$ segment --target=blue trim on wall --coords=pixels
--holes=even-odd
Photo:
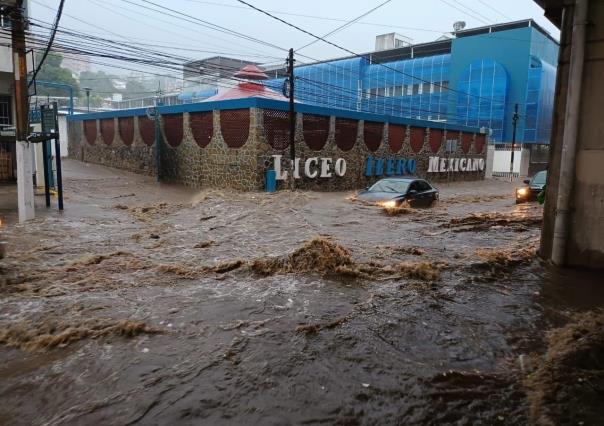
[[[448,123],[375,114],[339,109],[322,107],[299,103],[295,104],[295,111],[301,113],[328,116],[334,116],[341,118],[379,122],[456,131],[462,131],[472,133],[479,133],[479,128],[465,126]],[[171,106],[162,106],[158,107],[160,114],[164,115],[188,112],[200,112],[218,110],[244,109],[251,108],[273,109],[285,111],[289,110],[289,102],[262,98],[246,98],[240,99],[195,103]],[[108,111],[73,115],[67,117],[68,121],[77,121],[121,117],[144,116],[147,108]]]

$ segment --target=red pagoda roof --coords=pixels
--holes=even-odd
[[[280,93],[266,87],[262,84],[254,81],[244,81],[246,82],[241,82],[235,87],[213,96],[203,101],[205,102],[236,99],[240,99],[256,97],[270,99],[285,101],[289,100]],[[260,69],[254,65],[247,65],[234,75],[235,77],[250,80],[265,80],[269,77]]]

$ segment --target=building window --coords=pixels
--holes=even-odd
[[[416,95],[420,94],[420,85],[418,84],[413,84],[412,87],[412,95]]]
[[[430,88],[431,84],[429,83],[422,83],[422,93],[427,94],[431,93],[430,92]]]
[[[8,125],[12,124],[11,101],[11,97],[7,96],[0,96],[0,126]]]
[[[11,28],[11,20],[9,16],[4,15],[0,15],[0,28],[4,28],[7,29]]]
[[[394,95],[392,96],[398,97],[403,96],[403,86],[397,86],[395,87],[394,88]]]

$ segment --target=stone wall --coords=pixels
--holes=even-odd
[[[351,119],[332,116],[298,113],[295,140],[296,157],[300,158],[301,176],[295,183],[298,188],[326,191],[354,189],[369,186],[382,176],[364,176],[367,157],[386,159],[408,158],[416,160],[417,168],[415,174],[433,181],[450,180],[475,180],[484,178],[484,171],[444,173],[428,173],[429,156],[477,158],[486,158],[486,146],[483,135],[452,130],[426,128],[417,126]],[[161,114],[161,179],[194,187],[234,188],[240,190],[262,190],[265,186],[266,171],[273,168],[273,155],[283,155],[285,168],[289,163],[289,119],[286,111],[252,107],[252,108]],[[133,116],[69,121],[70,156],[83,161],[105,165],[143,174],[155,175],[154,122],[145,116]],[[304,176],[303,167],[305,160],[312,157],[345,159],[347,167],[345,175],[328,178],[308,178]],[[458,140],[456,153],[445,153],[446,139]],[[280,188],[287,185],[286,181],[279,181]]]

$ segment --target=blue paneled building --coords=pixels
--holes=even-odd
[[[548,144],[551,132],[553,100],[559,44],[549,34],[532,20],[516,22],[456,31],[452,38],[304,65],[296,67],[296,101],[309,104],[403,117],[431,120],[490,129],[492,143],[506,143],[512,140],[512,119],[515,103],[519,104],[520,118],[517,131],[517,141],[526,144]],[[265,83],[278,90],[282,89],[284,78],[279,76]],[[277,70],[275,76],[282,75],[282,70]]]

